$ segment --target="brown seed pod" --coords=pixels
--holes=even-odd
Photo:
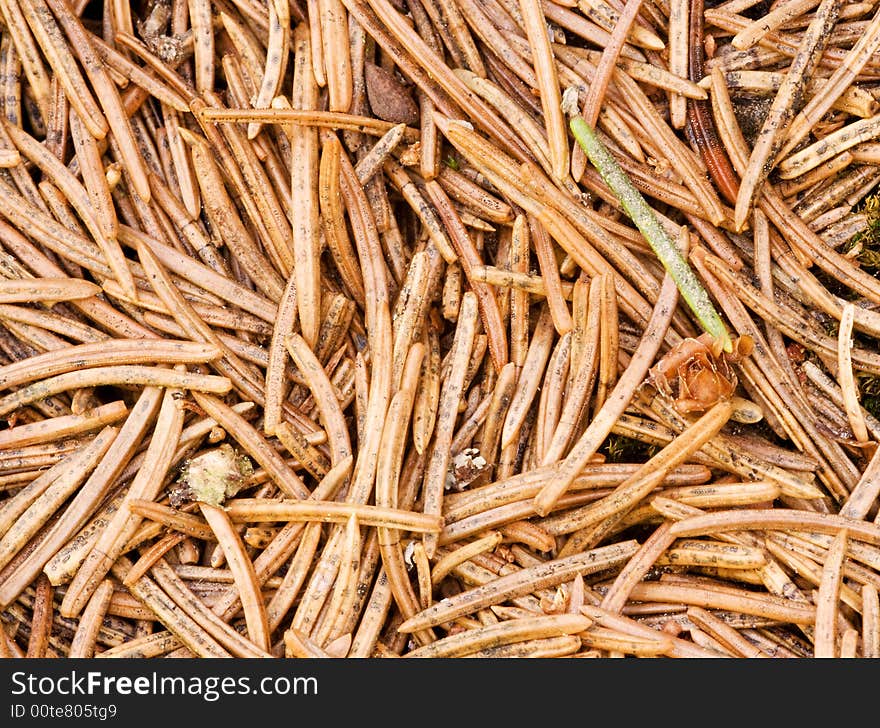
[[[405,85],[398,80],[394,75],[382,67],[368,62],[364,64],[364,74],[367,98],[374,115],[385,121],[393,123],[404,123],[410,125],[417,123],[419,118],[419,112],[417,107]]]
[[[738,381],[732,365],[741,361],[751,354],[755,344],[750,336],[742,336],[733,341],[733,349],[730,353],[719,349],[709,334],[703,334],[696,338],[686,338],[671,349],[649,371],[648,380],[661,394],[674,400],[674,407],[682,414],[704,411],[720,401],[732,397]]]

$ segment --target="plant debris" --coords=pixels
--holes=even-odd
[[[149,0],[133,3],[2,0],[0,15],[0,658],[410,657],[745,658],[880,657],[880,297],[877,198],[880,181],[880,9],[876,3],[618,0]]]
[[[222,443],[219,447],[204,451],[183,464],[177,483],[169,492],[169,500],[172,507],[179,508],[186,502],[195,501],[207,503],[216,506],[222,505],[225,500],[234,496],[240,491],[254,471],[253,465],[248,457],[240,454],[228,443]]]

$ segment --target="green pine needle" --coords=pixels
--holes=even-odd
[[[622,206],[624,210],[645,238],[661,263],[677,285],[680,293],[706,332],[722,343],[723,350],[732,352],[732,343],[725,324],[696,275],[658,220],[654,212],[588,123],[580,116],[574,116],[570,121],[570,128],[575,138]]]

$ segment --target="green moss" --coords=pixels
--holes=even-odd
[[[646,461],[659,451],[659,447],[625,436],[612,434],[608,436],[598,452],[605,455],[607,462],[614,463],[641,463]]]
[[[858,384],[861,396],[860,400],[863,407],[874,417],[880,419],[880,377],[868,376],[859,377]]]
[[[880,419],[880,396],[867,396],[862,399],[862,405],[874,418]]]
[[[880,270],[880,195],[874,194],[866,197],[859,211],[865,213],[867,217],[867,229],[853,236],[843,248],[844,254],[859,248],[859,250],[855,257],[860,266],[868,272],[875,274]]]

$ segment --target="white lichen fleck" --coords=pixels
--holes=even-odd
[[[465,448],[454,456],[446,476],[445,486],[446,490],[461,491],[470,485],[487,471],[489,464],[476,448]]]
[[[410,571],[415,568],[414,556],[415,544],[414,541],[409,541],[406,546],[404,550],[404,560],[407,567]]]

